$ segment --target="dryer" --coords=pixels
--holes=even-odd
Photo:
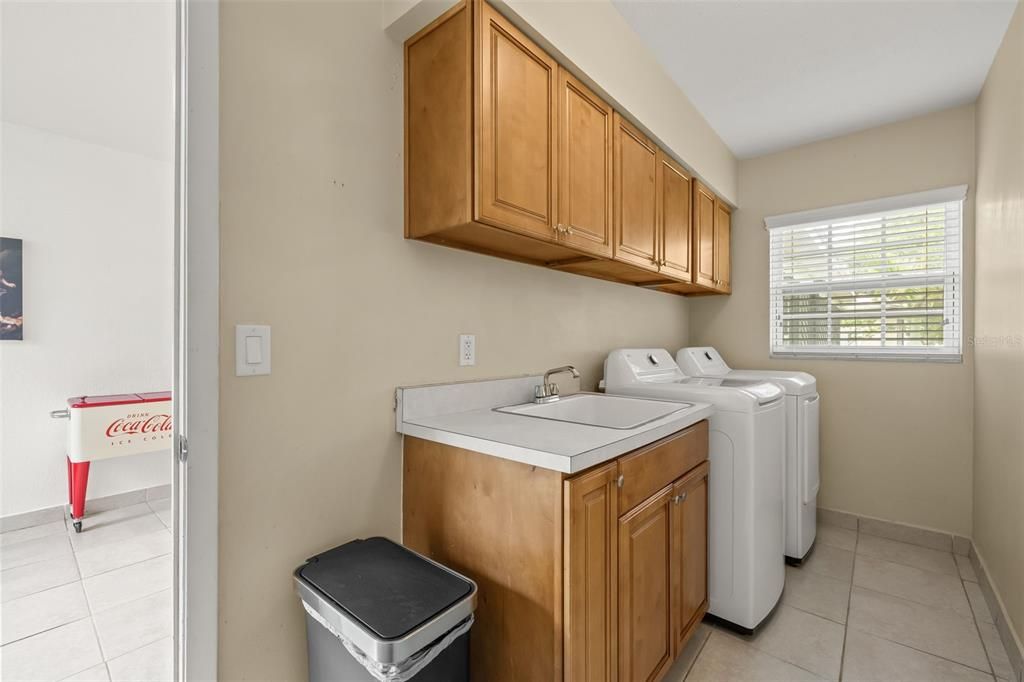
[[[781,596],[785,577],[782,461],[785,433],[784,392],[774,383],[723,378],[688,378],[665,349],[616,349],[606,358],[604,386],[607,393],[712,404],[716,410],[709,420],[709,614],[749,634],[769,615]]]
[[[686,374],[699,377],[772,382],[778,384],[785,392],[786,414],[785,491],[785,552],[788,563],[800,563],[813,545],[816,535],[816,520],[817,498],[820,486],[819,422],[820,396],[817,390],[815,376],[802,372],[763,370],[735,370],[730,368],[713,347],[691,347],[681,349],[676,356],[677,363]]]

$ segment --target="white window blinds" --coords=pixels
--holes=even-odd
[[[963,186],[768,218],[764,221],[770,233],[770,334],[772,356],[926,359],[957,361],[961,359],[962,311],[961,257],[962,253],[962,208],[967,186]]]

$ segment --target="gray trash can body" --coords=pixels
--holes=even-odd
[[[294,572],[295,585],[306,612],[310,681],[315,682],[336,682],[414,679],[419,682],[468,680],[469,633],[476,601],[476,585],[470,579],[382,537],[353,541],[311,558]]]

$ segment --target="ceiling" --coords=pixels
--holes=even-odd
[[[174,158],[175,5],[169,0],[79,0],[73,1],[35,0],[0,0],[0,81],[2,85],[2,121],[27,126],[106,147],[163,160]]]
[[[735,0],[611,0],[617,9],[652,50],[667,72],[739,158],[752,157],[973,101],[977,96],[1015,8],[1016,0]]]

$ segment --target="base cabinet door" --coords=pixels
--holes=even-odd
[[[566,605],[564,628],[564,679],[568,681],[589,682],[610,682],[616,679],[616,613],[615,586],[617,567],[617,466],[614,462],[597,470],[565,481],[564,554],[564,592]]]
[[[673,661],[673,640],[671,624],[671,591],[672,575],[671,564],[672,488],[668,486],[619,520],[618,543],[618,638],[619,680],[623,682],[641,682],[659,679]]]
[[[708,518],[708,480],[709,464],[705,462],[674,484],[672,494],[672,558],[673,612],[672,625],[674,641],[674,655],[678,656],[696,623],[702,618],[707,606]]]

